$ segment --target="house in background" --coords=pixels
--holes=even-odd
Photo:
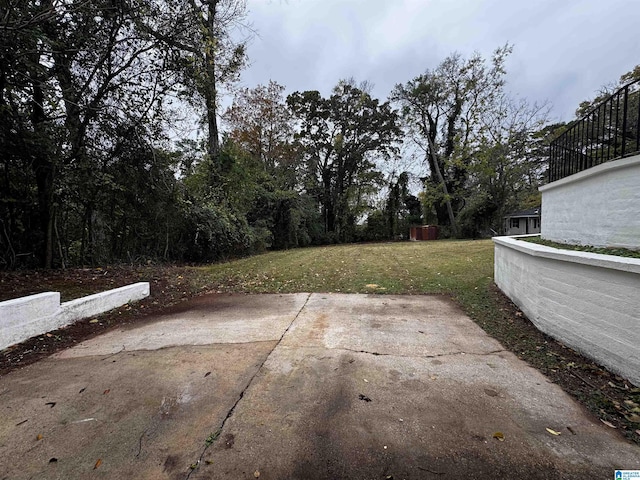
[[[505,235],[537,234],[541,232],[540,211],[540,207],[529,209],[508,214],[504,218],[504,229]]]

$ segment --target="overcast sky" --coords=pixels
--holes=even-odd
[[[580,101],[593,97],[601,86],[613,82],[640,62],[640,0],[248,0],[249,19],[258,34],[249,47],[251,65],[242,75],[242,85],[249,87],[265,84],[271,79],[285,86],[287,94],[297,90],[318,90],[326,96],[339,79],[353,77],[358,81],[368,80],[374,84],[373,95],[385,100],[395,84],[404,83],[428,69],[432,69],[450,53],[457,51],[467,57],[476,50],[488,58],[494,49],[508,42],[515,47],[507,63],[507,81],[510,92],[533,102],[550,101],[553,106],[552,120],[570,120]]]

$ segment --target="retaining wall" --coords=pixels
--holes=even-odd
[[[81,319],[100,314],[128,303],[136,301],[148,296],[150,292],[149,282],[141,282],[66,302],[60,304],[60,292],[48,292],[21,298],[0,302],[0,350],[21,342],[35,336],[63,327]]]
[[[640,155],[606,163],[540,187],[542,195],[542,238],[562,243],[608,247],[620,247],[632,249],[640,249]]]
[[[496,284],[526,315],[539,329],[628,379],[636,385],[640,385],[640,260],[636,259],[556,249],[519,240],[513,237],[495,237],[494,241],[495,247],[494,275]]]

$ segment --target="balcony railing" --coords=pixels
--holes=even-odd
[[[640,79],[624,86],[597,106],[592,109],[582,118],[572,123],[566,131],[550,143],[549,181],[552,182],[603,163],[639,153],[640,147]]]

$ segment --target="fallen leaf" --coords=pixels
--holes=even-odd
[[[103,393],[103,395],[108,394],[109,394],[110,390],[111,389],[106,389]]]
[[[98,459],[95,464],[94,466],[94,470],[100,467],[100,464],[101,466],[102,460],[100,459]]]
[[[363,379],[364,382],[367,383],[368,383],[368,380],[367,379]]]
[[[500,441],[504,441],[505,439],[504,434],[501,432],[495,432],[492,437]]]
[[[37,441],[39,441],[43,439],[43,435],[42,434],[38,434],[36,438]]]
[[[210,370],[209,372],[205,373],[204,377],[206,377],[210,375],[211,374]]]
[[[372,401],[369,397],[365,396],[367,395],[359,394],[359,399],[364,401],[366,402],[370,402]]]
[[[58,461],[58,459],[54,457],[52,457],[49,461],[49,463],[57,463]]]
[[[92,324],[98,323],[98,319],[93,319],[88,322]]]
[[[50,406],[50,408],[53,408],[56,404],[56,402],[48,402],[44,404]]]
[[[49,338],[53,337],[54,336],[50,333],[48,333],[45,335]]]
[[[257,469],[254,473],[254,477],[257,478],[259,478],[260,477],[260,473]]]
[[[370,288],[374,289],[379,287],[379,285],[377,284],[366,284],[365,286],[366,288]]]
[[[636,414],[631,414],[626,416],[627,420],[633,423],[640,423],[640,415]]]
[[[556,436],[561,435],[561,432],[556,431],[549,428],[546,428],[546,431],[551,434]]]
[[[601,422],[610,427],[616,429],[614,428],[618,428],[615,426],[611,423],[602,419],[600,419]]]
[[[567,426],[568,431],[571,433],[573,434],[571,435],[576,435],[575,431],[569,426]]]

